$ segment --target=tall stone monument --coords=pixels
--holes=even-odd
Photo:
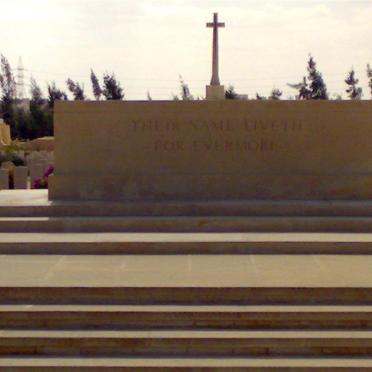
[[[219,73],[219,58],[218,29],[221,27],[225,27],[225,23],[218,22],[218,13],[214,13],[214,19],[212,23],[207,23],[207,28],[213,28],[213,46],[212,69],[212,76],[211,83],[206,88],[206,100],[219,100],[225,98],[224,86],[220,84]]]

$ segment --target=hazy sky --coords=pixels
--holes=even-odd
[[[168,99],[179,90],[179,74],[188,83],[193,94],[204,95],[205,85],[209,83],[211,75],[211,56],[212,30],[205,27],[205,23],[212,20],[212,12],[219,12],[220,20],[226,22],[226,28],[220,32],[220,79],[225,86],[233,84],[238,92],[254,96],[256,92],[267,96],[274,86],[284,91],[285,95],[294,94],[293,90],[286,86],[286,82],[298,82],[306,72],[306,62],[310,51],[315,58],[331,93],[343,93],[345,89],[344,79],[348,70],[353,66],[364,89],[364,98],[369,98],[365,69],[368,62],[372,64],[372,0],[150,0],[0,0],[0,53],[7,56],[13,67],[17,66],[19,56],[23,57],[27,84],[30,74],[34,76],[43,88],[52,80],[65,89],[65,81],[67,76],[85,83],[86,91],[91,95],[89,72],[92,67],[99,76],[106,71],[115,73],[124,88],[127,99],[145,99],[148,90],[154,99]]]

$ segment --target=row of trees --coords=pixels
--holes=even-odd
[[[296,89],[297,91],[296,99],[313,100],[322,100],[329,99],[329,94],[321,73],[318,71],[316,63],[313,57],[310,55],[307,66],[308,76],[303,77],[303,80],[298,84],[287,84],[292,88]],[[359,81],[356,77],[354,68],[349,71],[345,81],[347,98],[354,100],[360,100],[363,95],[363,89],[358,86]],[[370,93],[372,99],[372,69],[368,63],[366,71],[369,83]],[[337,99],[341,99],[341,96],[337,96]]]
[[[53,134],[53,114],[51,108],[45,105],[41,90],[34,79],[31,79],[31,89],[32,97],[29,109],[25,110],[22,106],[20,101],[16,97],[16,84],[11,67],[5,56],[1,55],[0,60],[0,89],[1,93],[0,108],[0,114],[6,123],[10,125],[12,137],[20,138],[24,139],[29,138],[35,138],[41,136]]]
[[[55,100],[69,100],[66,92],[56,86],[55,81],[47,84],[47,96],[44,96],[40,87],[33,77],[30,82],[30,101],[29,110],[22,105],[22,101],[17,99],[16,82],[10,65],[5,56],[1,55],[0,65],[0,116],[10,125],[13,138],[26,139],[33,139],[39,137],[53,135],[53,111]],[[317,65],[313,57],[309,56],[307,64],[307,74],[299,83],[287,85],[297,91],[293,99],[302,100],[324,100],[329,99],[329,94],[321,72],[317,69]],[[93,95],[96,100],[122,100],[126,97],[120,83],[113,74],[105,73],[100,81],[94,71],[90,70],[90,78]],[[354,69],[351,69],[345,80],[347,97],[353,100],[362,99],[363,91],[356,76]],[[83,84],[68,78],[66,82],[67,91],[72,95],[73,100],[88,100]],[[186,82],[180,77],[180,95],[173,95],[173,100],[185,100],[204,99],[192,95]],[[274,88],[268,98],[258,93],[254,99],[263,100],[280,100],[283,94],[281,90]],[[231,85],[226,91],[226,99],[237,99],[241,98]],[[368,87],[372,98],[372,68],[367,64]],[[148,100],[152,100],[150,93],[147,94]],[[335,99],[341,99],[340,95]]]
[[[307,64],[307,69],[308,75],[303,77],[301,82],[294,84],[288,83],[287,85],[291,88],[296,90],[295,100],[329,100],[329,94],[321,72],[317,69],[317,65],[313,57],[310,55]],[[360,100],[363,95],[363,90],[359,85],[359,79],[356,78],[355,70],[352,68],[348,73],[345,81],[346,87],[345,91],[349,99],[354,100]],[[263,96],[256,92],[256,99],[261,100],[267,99],[272,100],[280,100],[282,96],[283,92],[278,89],[274,88],[268,97]],[[236,99],[240,97],[235,91],[234,87],[230,85],[225,94],[226,99]],[[366,70],[371,97],[372,99],[372,69],[368,63]],[[336,95],[336,99],[342,99],[341,95]]]
[[[12,138],[25,139],[32,139],[44,136],[53,136],[53,112],[55,100],[68,100],[68,95],[65,91],[57,87],[55,82],[48,83],[47,88],[47,95],[44,96],[42,90],[34,78],[30,78],[30,95],[29,108],[25,106],[24,101],[17,98],[16,81],[9,62],[5,56],[1,55],[0,60],[0,115],[6,123],[10,125]],[[124,92],[114,74],[105,73],[103,76],[101,84],[93,70],[91,70],[91,80],[93,93],[96,100],[104,99],[109,100],[124,100]],[[87,98],[84,89],[84,85],[69,78],[66,81],[66,85],[74,100],[86,100]]]

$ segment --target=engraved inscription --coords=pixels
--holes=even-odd
[[[260,120],[245,120],[244,125],[245,130],[249,132],[302,132],[302,122],[294,120],[293,121],[283,120],[266,120],[268,121]]]
[[[184,141],[180,140],[179,141],[163,140],[157,140],[154,144],[154,149],[157,153],[158,151],[173,152],[177,152],[184,151],[185,149],[185,145]]]
[[[266,120],[245,118],[240,120],[234,120],[234,124],[229,120],[222,119],[220,120],[190,120],[187,124],[191,130],[200,131],[205,130],[223,132],[233,132],[242,128],[248,132],[261,132],[265,133],[272,132],[301,132],[303,128],[302,122],[298,120]],[[166,120],[155,119],[151,120],[132,120],[131,127],[134,132],[175,132],[180,130],[180,123],[175,120]]]
[[[205,120],[207,119],[195,120],[190,120],[186,123],[182,121],[161,119],[145,120],[133,120],[130,125],[132,132],[142,135],[147,135],[151,136],[149,149],[156,152],[174,153],[185,152],[192,152],[205,153],[220,152],[231,153],[260,152],[262,153],[279,151],[291,145],[290,136],[291,133],[301,133],[304,129],[302,121],[298,120],[266,120],[247,118],[232,121],[227,119]],[[225,139],[215,139],[209,133],[224,133]],[[190,137],[189,132],[194,132]],[[177,138],[173,138],[176,133]]]
[[[249,139],[245,140],[235,140],[213,141],[213,142],[202,140],[197,140],[193,141],[192,146],[192,150],[198,152],[263,152],[271,152],[277,150],[279,145],[270,140],[262,139]]]
[[[154,119],[156,120],[143,121],[145,120],[134,120],[131,124],[132,130],[135,132],[173,132],[178,130],[179,129],[179,125],[177,122],[173,121],[162,120],[158,120]]]

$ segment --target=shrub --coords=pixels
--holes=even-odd
[[[44,175],[42,178],[38,178],[34,180],[33,181],[33,188],[36,189],[47,189],[48,187],[48,179],[49,175],[53,174],[54,170],[54,166],[50,164],[44,173]]]
[[[22,158],[17,155],[14,154],[8,157],[10,158],[8,160],[12,162],[16,166],[25,166],[25,162]]]
[[[33,181],[33,188],[36,189],[47,189],[48,187],[48,178],[44,177],[42,178],[38,178]]]
[[[4,154],[0,154],[0,167],[3,162],[10,161],[16,166],[23,166],[25,165],[25,161],[22,158],[15,154],[9,153],[2,153]]]

